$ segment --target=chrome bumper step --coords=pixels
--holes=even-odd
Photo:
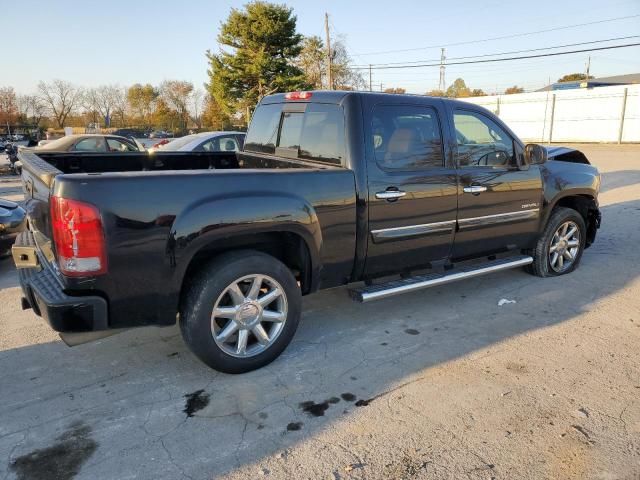
[[[533,257],[525,255],[518,255],[454,269],[441,273],[431,273],[362,288],[349,290],[351,298],[357,301],[363,303],[417,290],[428,288],[504,270],[528,265],[533,262]]]

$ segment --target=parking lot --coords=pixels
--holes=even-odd
[[[305,297],[302,322],[293,342],[279,359],[263,369],[234,377],[205,368],[187,349],[176,327],[134,330],[70,349],[32,311],[21,311],[17,275],[9,258],[0,260],[0,479],[311,478],[546,479],[640,479],[640,154],[639,145],[581,145],[582,149],[604,175],[600,202],[604,221],[595,244],[585,252],[580,269],[566,277],[542,279],[514,270],[362,305],[350,301],[344,288]],[[0,176],[0,198],[20,199],[20,185],[15,177]]]

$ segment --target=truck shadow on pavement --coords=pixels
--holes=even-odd
[[[625,171],[621,171],[609,172],[602,175],[602,181],[601,192],[606,192],[618,188],[640,184],[640,171],[636,170],[627,170]]]
[[[404,385],[424,379],[429,369],[461,357],[470,358],[512,337],[568,321],[637,278],[640,255],[629,229],[640,224],[640,200],[603,206],[603,226],[595,244],[585,252],[579,271],[561,278],[539,279],[518,269],[363,305],[350,302],[345,289],[336,289],[305,298],[302,323],[293,342],[277,361],[257,371],[235,376],[218,373],[202,365],[186,348],[176,328],[136,330],[70,349],[59,341],[0,351],[0,459],[0,476],[35,479],[48,478],[58,468],[58,478],[122,478],[136,473],[136,478],[212,478],[244,465],[259,465],[264,457],[281,452],[357,412],[365,414],[369,407]],[[518,302],[497,306],[502,298]]]

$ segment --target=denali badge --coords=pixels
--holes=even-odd
[[[537,203],[530,203],[526,204],[522,204],[522,208],[524,209],[531,208],[536,208],[540,205]]]

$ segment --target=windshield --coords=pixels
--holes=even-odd
[[[189,135],[173,140],[161,147],[162,150],[177,150],[198,138],[196,134],[192,135]]]

